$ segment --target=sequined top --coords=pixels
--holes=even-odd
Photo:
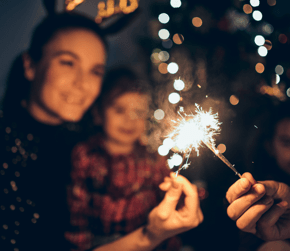
[[[66,186],[69,182],[70,154],[72,148],[81,137],[72,125],[68,128],[67,126],[51,126],[45,125],[34,120],[24,109],[20,109],[19,112],[6,114],[0,113],[0,227],[0,249],[9,251],[70,250],[71,246],[64,238],[64,233],[69,227],[69,216],[66,201]]]

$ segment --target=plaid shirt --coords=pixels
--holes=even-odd
[[[99,137],[93,137],[89,141],[79,144],[74,148],[72,156],[72,169],[71,173],[72,183],[68,188],[68,203],[71,213],[71,224],[74,230],[66,233],[66,238],[71,242],[78,246],[78,250],[85,250],[90,248],[94,245],[103,245],[105,241],[109,242],[123,235],[130,233],[146,223],[148,214],[162,199],[164,195],[158,187],[159,185],[170,172],[166,164],[165,158],[159,156],[146,151],[145,147],[138,145],[134,148],[134,152],[127,155],[111,156],[103,148]],[[172,238],[158,250],[178,250],[179,242],[176,238]],[[103,240],[103,242],[98,242],[94,236],[99,236],[99,240]]]

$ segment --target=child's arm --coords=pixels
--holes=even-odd
[[[197,190],[196,186],[192,185],[187,179],[180,175],[176,179],[175,174],[172,173],[170,183],[168,180],[160,185],[160,188],[166,192],[165,196],[161,203],[151,211],[148,217],[148,223],[145,227],[141,227],[129,234],[118,240],[95,249],[92,251],[114,251],[118,250],[135,251],[147,251],[152,250],[162,242],[168,238],[198,226],[203,220],[203,215],[200,208]],[[182,193],[185,194],[184,202],[184,206],[176,211],[176,206]]]

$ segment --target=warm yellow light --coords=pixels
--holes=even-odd
[[[238,96],[237,98],[235,95],[231,95],[229,100],[232,105],[237,105],[239,102]]]
[[[224,144],[219,144],[217,147],[217,149],[219,152],[223,154],[226,150],[226,145]]]
[[[255,70],[259,73],[263,73],[265,69],[264,65],[261,63],[257,63],[255,67]]]
[[[203,22],[202,23],[202,19],[198,17],[194,17],[192,20],[192,24],[196,27],[201,27]]]
[[[165,63],[161,63],[160,65],[159,63],[158,69],[161,74],[165,74],[168,73],[167,67],[169,66]]]
[[[275,6],[276,4],[276,0],[267,0],[268,5],[271,6]]]
[[[245,4],[243,7],[243,9],[244,13],[249,14],[251,14],[253,10],[252,6],[249,4]]]
[[[179,44],[178,45],[183,43],[184,39],[183,35],[176,33],[173,37],[173,41],[175,44]]]

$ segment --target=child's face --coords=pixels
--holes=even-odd
[[[275,133],[272,144],[272,151],[273,155],[275,158],[278,165],[281,169],[289,174],[290,174],[290,119],[286,118],[281,121],[277,124]]]
[[[145,125],[148,112],[148,99],[147,95],[131,92],[133,93],[126,93],[116,98],[112,105],[105,110],[104,119],[104,128],[107,138],[112,141],[121,145],[133,145],[138,139],[145,130]]]

